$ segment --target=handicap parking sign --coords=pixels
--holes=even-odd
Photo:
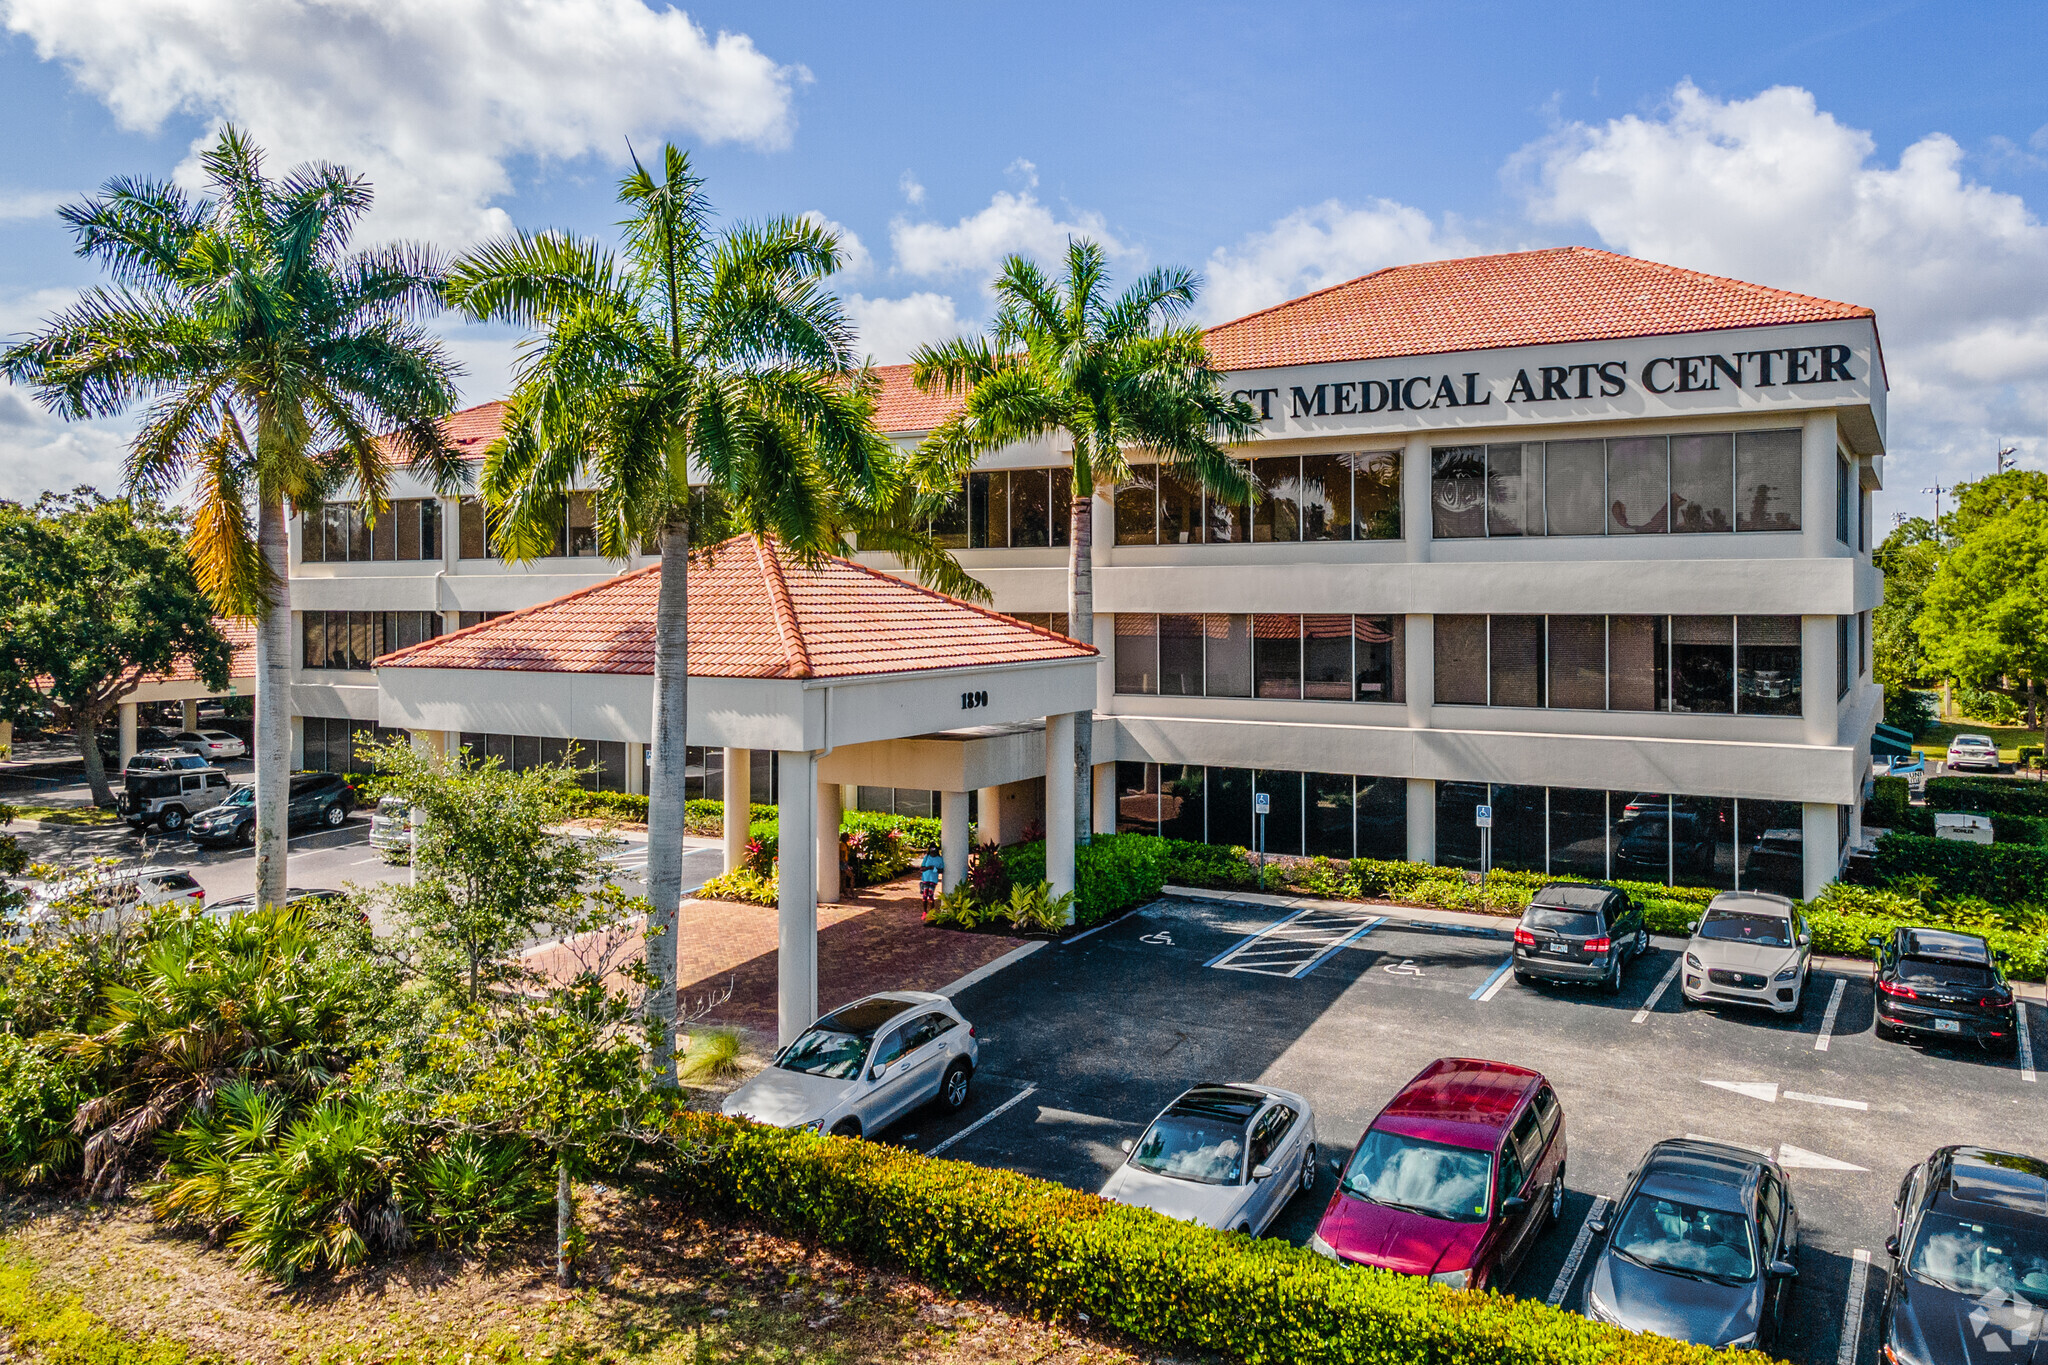
[[[1475,824],[1477,828],[1490,829],[1492,822],[1492,809],[1490,805],[1478,805],[1475,810]]]
[[[1270,813],[1270,793],[1255,793],[1255,813],[1261,815],[1266,815]]]

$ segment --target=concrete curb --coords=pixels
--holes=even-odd
[[[950,998],[1029,956],[1047,945],[1048,940],[1040,940],[1027,943],[939,988],[936,993]]]

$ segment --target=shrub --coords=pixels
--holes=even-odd
[[[1064,929],[1076,900],[1076,893],[1068,892],[1054,897],[1047,882],[1042,881],[1028,886],[1021,884],[1014,886],[1006,915],[1015,929],[1058,933]]]
[[[1076,927],[1087,927],[1157,898],[1166,882],[1166,847],[1171,841],[1141,834],[1103,834],[1076,849]],[[1044,842],[1040,840],[999,851],[1011,883],[1029,886],[1046,881]]]
[[[60,1059],[55,1059],[11,1034],[0,1034],[0,1190],[35,1185],[77,1169],[82,1145],[72,1131],[72,1117],[91,1092],[85,1078]]]
[[[1986,777],[1941,776],[1928,779],[1926,786],[1927,804],[1936,811],[2026,815],[2048,817],[2048,784],[2031,781]]]
[[[460,1134],[404,1163],[403,1202],[413,1230],[443,1249],[471,1246],[487,1248],[525,1236],[550,1224],[555,1208],[554,1172],[543,1148],[513,1139]]]
[[[973,929],[998,919],[1009,902],[984,901],[972,887],[964,883],[948,892],[941,892],[936,899],[932,909],[925,913],[924,922],[934,926],[966,929]]]
[[[905,1270],[949,1292],[1000,1295],[1053,1319],[1088,1321],[1177,1353],[1218,1353],[1256,1365],[1331,1365],[1354,1361],[1428,1361],[1436,1365],[1512,1365],[1607,1361],[1631,1365],[1695,1365],[1736,1358],[1646,1334],[1630,1334],[1530,1300],[1452,1290],[1421,1279],[1344,1265],[1281,1241],[1214,1232],[1028,1176],[924,1157],[904,1149],[729,1121],[711,1115],[681,1114],[675,1119],[680,1149],[675,1184],[702,1206],[752,1216],[798,1236]]]
[[[738,1032],[730,1028],[705,1028],[691,1031],[681,1073],[687,1078],[703,1080],[721,1080],[734,1078],[740,1074],[742,1046]]]
[[[2048,847],[2032,844],[1980,844],[1892,832],[1878,841],[1874,872],[1880,886],[1889,886],[1904,877],[1932,877],[1937,898],[1976,896],[2001,905],[2034,900],[2048,884]]]
[[[970,853],[965,886],[971,890],[972,896],[982,904],[993,904],[1007,901],[1011,888],[1011,880],[1001,849],[991,841],[978,846]]]
[[[1907,779],[1893,776],[1881,776],[1874,779],[1872,796],[1865,805],[1863,818],[1866,824],[1886,829],[1898,829],[1910,807],[1910,789]]]
[[[1889,687],[1885,690],[1883,721],[1886,725],[1905,731],[1917,740],[1932,726],[1936,718],[1937,702],[1935,694],[1915,689],[1900,687]]]
[[[648,816],[649,799],[646,795],[608,791],[576,790],[569,799],[569,812],[572,818],[592,818],[617,820],[622,823],[646,823]]]
[[[745,866],[707,881],[695,894],[703,899],[736,901],[765,906],[774,906],[778,904],[777,880],[774,876],[761,876]]]
[[[1244,889],[1256,885],[1256,870],[1243,847],[1220,846],[1170,839],[1163,839],[1161,865],[1166,881],[1182,886],[1216,889]]]

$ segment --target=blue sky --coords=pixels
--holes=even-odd
[[[737,217],[814,211],[859,243],[842,288],[880,358],[980,321],[987,273],[1004,250],[1048,251],[1075,230],[1107,240],[1122,268],[1188,263],[1210,276],[1207,315],[1222,318],[1386,263],[1579,241],[1877,307],[1893,383],[1889,507],[1921,507],[1920,486],[1982,472],[2001,439],[2048,466],[2048,235],[2034,209],[2048,193],[2048,91],[2037,68],[2048,14],[2030,5],[1725,6],[896,4],[697,5],[676,13],[629,0],[439,0],[400,7],[360,0],[0,0],[0,110],[15,134],[0,155],[0,332],[20,332],[92,278],[47,210],[114,174],[174,175],[220,117],[245,123],[284,160],[323,155],[371,174],[381,191],[371,234],[425,235],[454,248],[510,223],[604,230],[626,138],[692,147],[718,204]],[[114,485],[125,424],[65,428],[0,389],[0,496],[85,478]],[[502,388],[512,339],[487,329],[448,328],[478,401]]]

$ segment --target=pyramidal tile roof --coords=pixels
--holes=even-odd
[[[230,678],[252,678],[256,672],[256,621],[250,618],[217,617],[214,623],[231,650]],[[181,656],[166,673],[157,676],[149,681],[196,681],[200,678],[190,659]]]
[[[1593,248],[1575,246],[1391,267],[1221,324],[1206,333],[1210,351],[1220,369],[1235,370],[1729,329],[1875,316],[1871,309],[1674,267]]]
[[[688,570],[688,655],[690,676],[738,678],[829,678],[1090,657],[1095,649],[1054,633],[833,556],[810,568],[793,561],[776,543],[737,536],[693,557]],[[653,675],[654,624],[661,569],[655,565],[379,658],[376,666]]]

